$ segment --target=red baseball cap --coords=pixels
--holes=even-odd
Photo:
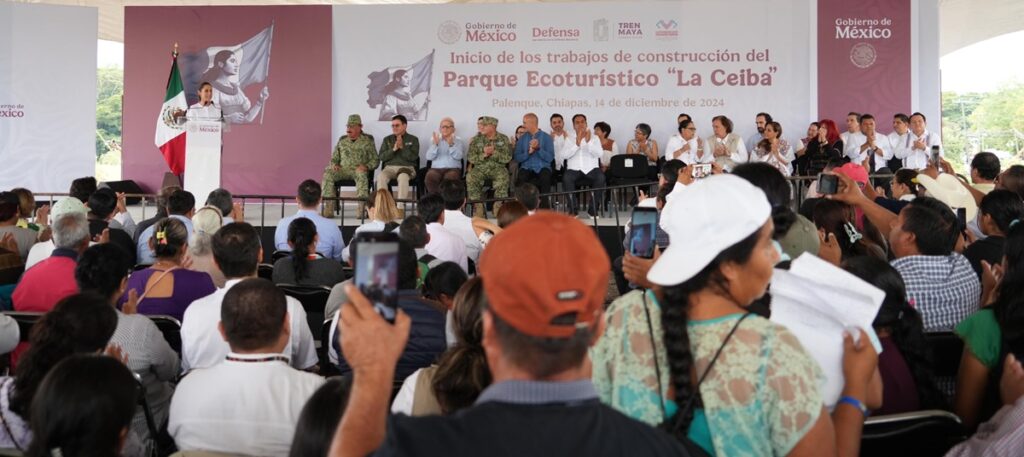
[[[868,181],[868,173],[866,169],[860,165],[852,162],[849,162],[840,167],[834,168],[832,172],[839,174],[843,174],[861,185],[865,185]]]
[[[535,215],[521,219],[496,236],[489,242],[480,259],[480,273],[488,299],[490,311],[520,332],[534,337],[569,338],[579,329],[598,325],[607,290],[610,271],[610,261],[594,230],[572,217],[548,211],[539,211]]]

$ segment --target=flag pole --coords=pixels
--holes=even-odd
[[[429,118],[430,103],[429,102],[430,94],[430,90],[428,90],[427,103],[425,115],[422,121],[426,122]],[[427,82],[432,85],[432,72],[434,59],[434,55],[437,49],[432,49],[431,55],[431,75]]]
[[[270,43],[268,44],[267,59],[267,77],[264,81],[264,88],[267,88],[267,79],[269,79],[269,69],[271,61],[271,55],[273,39],[273,33],[276,19],[272,19]],[[264,124],[263,123],[264,117],[266,110],[266,101],[264,101],[264,105],[261,110],[260,115],[260,125]]]

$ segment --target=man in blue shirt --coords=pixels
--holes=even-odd
[[[554,143],[552,137],[539,129],[537,114],[529,113],[523,117],[523,125],[527,131],[517,140],[513,158],[519,165],[519,169],[516,184],[527,182],[531,183],[538,187],[542,195],[550,193],[552,166],[554,159]],[[546,196],[540,205],[544,208],[548,207]]]
[[[168,217],[180,220],[185,226],[188,232],[190,239],[193,233],[193,225],[191,219],[194,213],[195,199],[192,193],[180,189],[175,191],[168,196],[166,209]],[[137,253],[136,260],[137,264],[142,265],[152,265],[155,261],[155,255],[149,244],[149,240],[153,236],[155,223],[146,228],[139,236],[136,246]]]
[[[291,249],[288,244],[288,231],[290,223],[297,218],[306,218],[314,222],[317,230],[318,239],[316,249],[323,257],[341,261],[345,246],[339,226],[330,219],[322,217],[319,212],[322,192],[320,184],[313,180],[307,179],[299,185],[296,198],[299,208],[295,215],[283,218],[279,222],[275,231],[275,249],[282,251],[290,251]]]
[[[467,144],[461,137],[456,136],[454,121],[449,117],[444,117],[440,123],[440,133],[433,133],[430,146],[427,152],[426,160],[431,161],[431,169],[424,175],[424,184],[428,193],[436,193],[442,180],[460,180],[462,176],[463,160],[466,154]]]

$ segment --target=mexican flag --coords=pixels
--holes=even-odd
[[[173,113],[179,110],[183,112],[188,108],[182,82],[177,63],[177,53],[175,51],[166,88],[165,98],[156,122],[155,143],[160,150],[172,173],[179,176],[183,174],[185,161],[186,133],[182,125],[178,124]]]

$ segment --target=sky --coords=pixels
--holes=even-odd
[[[1024,81],[1024,59],[1015,58],[1019,55],[1018,50],[1024,49],[1024,31],[1003,35],[966,47],[944,56],[940,60],[942,91],[965,92],[990,92],[996,90],[1000,85],[1015,81]],[[98,40],[97,67],[113,66],[123,68],[124,48],[123,43],[111,41]]]
[[[995,37],[958,50],[940,58],[942,92],[990,92],[998,89],[1000,85],[1015,81],[1024,81],[1024,60],[1018,58],[1020,49],[1024,48],[1024,30]]]

